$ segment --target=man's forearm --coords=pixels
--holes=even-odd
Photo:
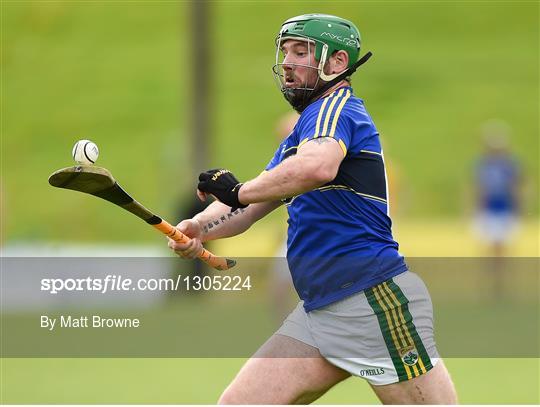
[[[230,207],[216,200],[203,211],[193,218],[198,221],[202,228],[202,242],[207,241],[234,236],[244,232],[254,223],[281,205],[281,201],[273,202],[258,203],[250,205],[246,208],[242,208],[232,212]]]
[[[215,201],[204,210],[193,218],[198,221],[203,231],[202,238],[203,242],[216,239],[234,236],[243,232],[249,228],[252,224],[251,217],[246,209],[239,209],[231,213],[230,207],[219,202]]]

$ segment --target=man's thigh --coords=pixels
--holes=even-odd
[[[317,399],[334,385],[350,376],[350,374],[326,361],[320,354],[318,349],[302,342],[287,336],[276,334],[271,337],[243,367],[233,381],[222,394],[219,401],[220,404],[307,404]]]
[[[402,382],[386,385],[371,385],[374,391],[383,404],[457,404],[457,397],[455,389],[447,370],[442,360],[439,360],[435,366],[428,372],[412,379]]]

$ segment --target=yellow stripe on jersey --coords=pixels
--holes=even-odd
[[[283,154],[291,150],[300,148],[300,147],[310,139],[306,138],[302,140],[299,145],[293,146],[290,147],[286,149],[281,151],[281,154]]]
[[[369,199],[375,200],[386,204],[388,202],[385,199],[371,195],[355,191],[355,190],[347,186],[343,185],[329,185],[321,187],[316,189],[322,192],[335,189],[349,191],[366,198]]]
[[[371,154],[375,155],[382,156],[382,154],[378,152],[367,150],[360,150],[360,152]]]
[[[324,100],[319,110],[318,117],[317,116],[316,126],[313,138],[322,137],[326,136],[326,132],[328,125],[329,120],[334,106],[337,101],[337,98],[341,97],[345,89],[343,88],[333,92],[328,96],[324,98]],[[331,105],[325,114],[326,105],[331,100]],[[321,121],[324,127],[321,133]]]
[[[332,98],[333,99],[327,111],[325,117],[324,124],[321,135],[319,136],[325,137],[327,134],[328,125],[335,105],[339,98],[343,95],[344,91],[343,87],[342,89],[340,89],[337,95]]]
[[[344,142],[340,139],[338,141],[339,144],[342,149],[344,156],[346,156],[347,152],[347,148]]]
[[[348,91],[339,104],[333,119],[332,124],[329,135],[329,137],[334,137],[337,124],[341,111],[343,108],[346,102],[351,95],[351,94],[350,90],[346,90]]]
[[[291,205],[294,201],[294,200],[300,196],[301,195],[297,195],[293,197],[291,197],[289,202],[285,203],[285,207],[286,205],[287,207]]]
[[[330,98],[325,98],[323,102],[319,111],[318,118],[317,116],[316,126],[315,130],[314,137],[315,138],[319,137],[319,132],[321,119],[327,103]]]
[[[281,155],[282,154],[288,151],[295,149],[296,149],[300,146],[294,146],[290,147],[286,149],[281,151]]]
[[[298,148],[299,148],[308,141],[309,141],[309,138],[305,138],[299,143]]]

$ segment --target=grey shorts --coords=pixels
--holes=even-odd
[[[294,338],[316,348],[331,363],[347,371],[353,375],[364,378],[374,385],[383,385],[408,380],[427,372],[435,365],[439,358],[434,339],[432,303],[428,292],[422,280],[414,273],[407,271],[378,285],[355,294],[322,308],[306,313],[301,302],[287,318],[276,333]]]

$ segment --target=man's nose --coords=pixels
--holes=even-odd
[[[292,70],[293,66],[292,61],[291,63],[291,59],[287,54],[284,59],[282,64],[283,68],[283,69],[288,70]]]

